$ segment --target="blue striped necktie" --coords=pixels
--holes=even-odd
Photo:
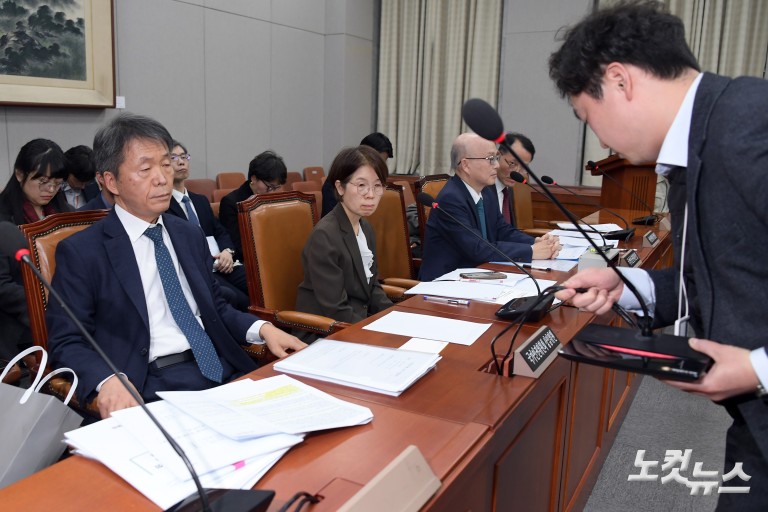
[[[198,226],[200,226],[199,220],[195,213],[194,209],[192,206],[190,198],[185,194],[182,199],[182,203],[184,204],[187,214],[189,221]]]
[[[211,340],[195,317],[184,294],[169,251],[163,241],[162,232],[162,226],[159,224],[155,226],[147,228],[144,234],[154,242],[155,250],[155,256],[164,292],[174,320],[187,339],[203,376],[217,383],[221,383],[223,379],[223,367]]]

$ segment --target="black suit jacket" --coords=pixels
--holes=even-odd
[[[101,192],[98,195],[91,199],[81,207],[77,211],[86,211],[104,209],[110,209],[113,207],[106,204],[105,200],[104,202]]]
[[[107,217],[88,228],[61,241],[56,250],[57,269],[52,284],[61,294],[76,316],[108,355],[141,393],[147,373],[150,336],[147,307],[138,266],[130,240],[114,209]],[[210,270],[213,263],[208,246],[199,228],[186,221],[170,215],[163,215],[163,222],[170,236],[177,256],[199,308],[204,327],[220,355],[239,371],[248,372],[257,367],[238,344],[245,343],[245,334],[255,320],[253,316],[235,310],[221,298],[218,284]],[[51,301],[46,314],[52,367],[71,367],[80,378],[76,393],[81,403],[86,403],[98,384],[113,373],[86,341],[56,301]]]
[[[427,222],[420,277],[423,281],[431,280],[458,268],[472,268],[483,263],[502,259],[498,253],[440,210],[433,210]],[[485,214],[488,243],[516,261],[530,262],[532,257],[532,248],[534,238],[510,226],[504,219],[499,209],[495,186],[483,188],[482,195]],[[455,174],[443,188],[437,198],[440,207],[479,235],[481,231],[474,201],[463,181]]]
[[[237,203],[245,200],[254,195],[248,180],[244,184],[221,199],[219,213],[219,221],[226,229],[229,234],[234,246],[236,258],[242,261],[244,260],[242,251],[241,238],[239,228],[237,209]]]
[[[205,196],[187,191],[196,213],[205,236],[213,236],[221,250],[228,248],[234,249],[234,245],[227,231],[214,215],[209,201]],[[185,220],[189,220],[183,207],[175,198],[172,198],[168,209],[166,213],[172,214]]]
[[[733,79],[705,73],[696,93],[689,136],[687,169],[677,170],[672,176],[669,197],[677,267],[649,273],[655,283],[656,296],[655,321],[657,325],[669,325],[677,318],[678,274],[684,206],[688,205],[688,222],[685,249],[685,279],[691,307],[691,320],[697,336],[749,349],[766,348],[765,308],[768,303],[768,264],[764,254],[768,243],[768,217],[765,200],[768,192],[768,81],[749,77]],[[738,408],[763,454],[768,461],[768,403],[747,395],[727,400],[727,405]]]

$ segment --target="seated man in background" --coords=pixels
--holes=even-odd
[[[57,268],[52,282],[77,317],[145,401],[156,400],[158,390],[201,390],[225,383],[257,368],[239,344],[251,343],[265,345],[278,358],[305,345],[292,336],[248,314],[237,311],[225,302],[211,271],[213,260],[202,231],[191,223],[171,215],[163,215],[172,199],[173,171],[170,156],[172,140],[166,129],[152,118],[124,113],[99,130],[94,138],[94,160],[117,203],[107,217],[88,228],[61,241],[56,252]],[[138,404],[65,313],[58,301],[51,301],[46,315],[52,368],[70,367],[78,374],[77,398],[83,405],[95,397],[101,417]]]
[[[504,145],[499,145],[500,160],[495,186],[500,209],[505,220],[513,227],[517,227],[515,217],[513,188],[517,182],[510,177],[511,172],[517,172],[527,179],[527,174],[523,167]],[[519,133],[508,133],[506,141],[511,144],[511,148],[523,161],[528,166],[535,156],[535,148],[532,142],[526,136]]]
[[[258,155],[250,162],[247,180],[238,188],[227,195],[220,201],[219,218],[220,223],[226,228],[234,245],[236,259],[243,261],[242,245],[238,221],[237,203],[245,200],[254,195],[274,192],[279,190],[286,181],[287,177],[287,169],[282,158],[272,151],[265,151]]]
[[[393,147],[391,142],[387,136],[379,132],[375,132],[366,136],[361,140],[360,145],[370,147],[377,151],[385,162],[389,159],[393,157]],[[321,217],[324,216],[334,209],[338,202],[335,195],[335,189],[334,184],[327,180],[323,183],[322,192],[322,200],[323,200]]]
[[[215,217],[209,201],[205,196],[189,192],[186,188],[184,183],[189,177],[189,166],[190,156],[183,144],[174,140],[170,156],[174,170],[172,199],[166,213],[188,220],[202,228],[208,242],[214,262],[214,277],[220,282],[222,294],[228,302],[241,311],[247,311],[249,302],[246,273],[242,264],[235,265],[234,252],[234,245],[229,236],[227,231]]]
[[[432,211],[427,222],[420,279],[424,281],[431,280],[458,268],[472,268],[489,261],[498,261],[503,259],[491,246],[495,247],[514,261],[529,262],[533,259],[547,259],[555,257],[560,247],[556,237],[544,237],[536,239],[514,228],[505,222],[500,212],[493,186],[497,177],[499,156],[493,142],[484,139],[473,133],[465,133],[458,136],[451,147],[451,165],[455,174],[446,184],[437,198],[440,208],[457,219],[463,226],[440,210]],[[466,228],[478,234],[474,237]]]
[[[99,171],[96,171],[95,178],[95,182],[97,185],[98,194],[78,209],[78,211],[86,211],[104,209],[111,209],[115,203],[114,195],[105,187],[104,183],[103,172]]]
[[[68,177],[62,184],[61,189],[66,199],[67,203],[75,209],[80,209],[89,201],[98,195],[98,186],[93,182],[96,174],[92,159],[92,150],[88,146],[80,145],[71,148],[64,153],[65,157],[65,169],[68,173]]]

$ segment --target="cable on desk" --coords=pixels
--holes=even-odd
[[[287,512],[294,503],[296,503],[295,507],[291,510],[298,512],[308,503],[315,504],[322,500],[322,496],[313,495],[304,491],[299,491],[278,510],[278,512]]]

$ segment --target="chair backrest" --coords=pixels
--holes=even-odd
[[[242,172],[222,172],[217,174],[216,179],[216,188],[221,189],[231,189],[236,188],[242,185],[246,180],[246,175]]]
[[[292,190],[305,193],[315,191],[321,191],[322,187],[322,182],[318,179],[319,180],[315,180],[301,181],[292,183]]]
[[[423,192],[429,194],[435,199],[450,178],[449,174],[437,174],[435,175],[425,176],[416,182],[416,191],[417,195]],[[432,209],[420,204],[417,210],[419,225],[419,230],[422,246],[424,242],[426,223]]]
[[[410,243],[405,209],[404,192],[403,187],[399,185],[387,185],[376,210],[367,220],[372,226],[376,235],[376,259],[380,279],[393,277],[409,279],[414,279],[414,271],[410,253]]]
[[[212,211],[213,213],[215,218],[218,219],[219,215],[220,207],[220,202],[214,202],[212,203],[211,204]]]
[[[27,241],[30,252],[30,258],[32,262],[46,279],[50,281],[54,275],[56,267],[55,254],[58,243],[69,236],[85,229],[108,214],[108,210],[89,211],[61,213],[52,215],[40,221],[19,226]],[[29,313],[30,327],[34,343],[47,349],[47,329],[45,321],[45,312],[48,301],[48,292],[30,269],[26,265],[22,265],[22,277],[25,288]]]
[[[252,305],[279,311],[295,309],[297,290],[303,278],[303,268],[301,257],[304,246],[315,225],[316,207],[314,196],[297,192],[285,192],[257,195],[238,203],[238,216],[245,267],[248,279],[250,300]]]
[[[293,183],[303,181],[303,178],[301,173],[294,171],[288,171],[287,174],[286,181],[283,187],[284,191],[288,191],[292,190],[291,185]]]
[[[323,167],[319,166],[310,166],[303,169],[305,181],[315,180],[320,181],[325,175]]]
[[[512,188],[513,192],[514,202],[515,221],[517,229],[534,229],[534,224],[533,220],[532,191],[528,185],[523,184],[515,184]]]
[[[234,188],[225,188],[223,189],[217,189],[213,191],[213,200],[212,202],[216,203],[220,202],[222,198],[234,190],[236,189]]]
[[[403,196],[406,207],[409,205],[416,203],[412,185],[411,182],[403,180],[392,181],[392,185],[398,185],[403,187]]]
[[[184,184],[187,189],[191,192],[203,195],[208,198],[209,202],[213,202],[213,191],[217,188],[214,180],[207,178],[201,179],[187,179]]]

